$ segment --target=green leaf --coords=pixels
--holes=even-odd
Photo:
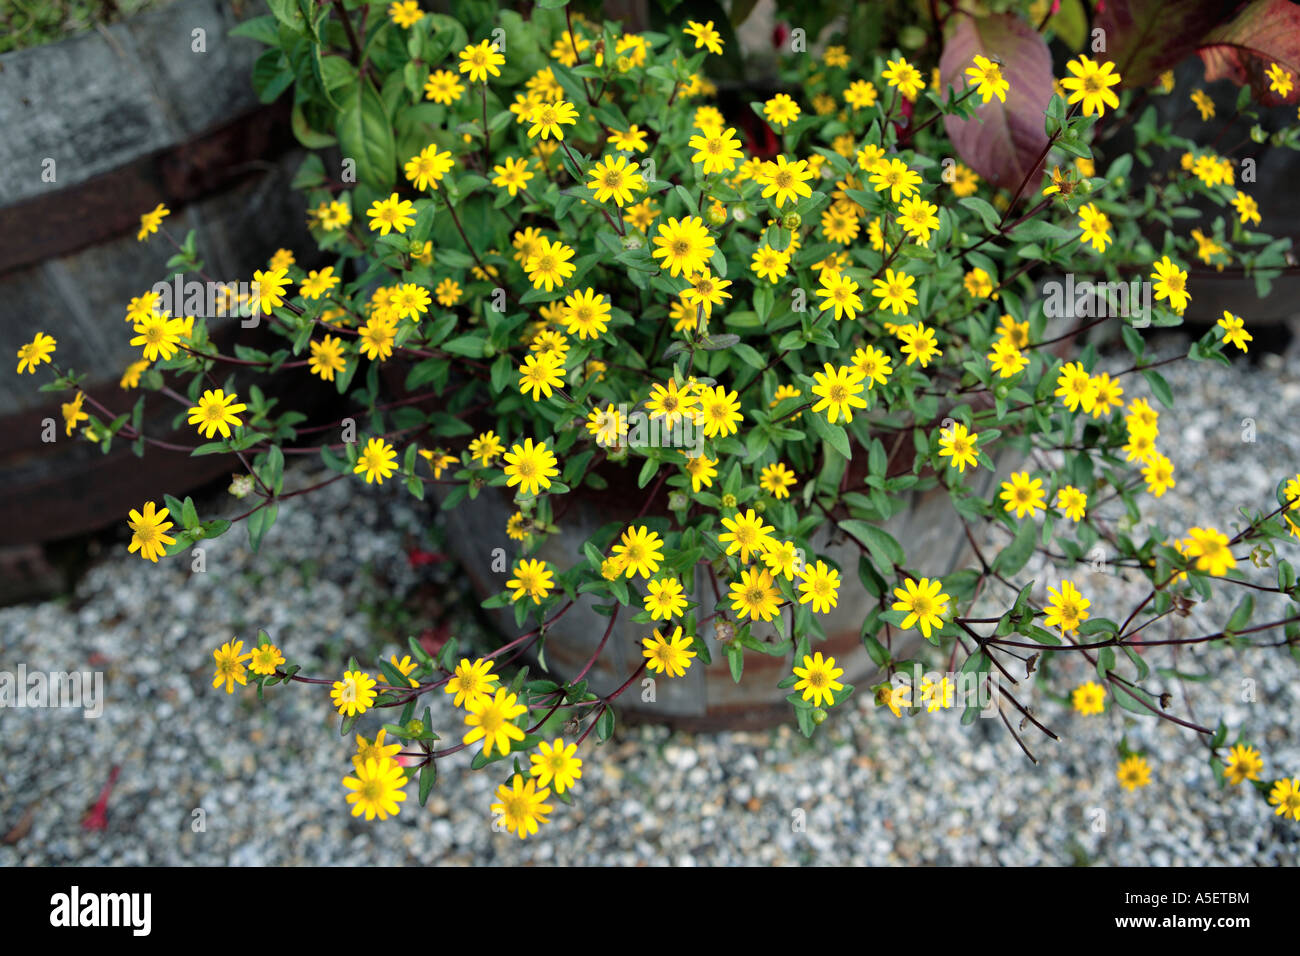
[[[904,565],[906,558],[903,547],[888,533],[876,526],[865,521],[849,519],[838,522],[840,527],[867,546],[876,562],[888,576],[894,567]]]
[[[1037,539],[1037,527],[1031,519],[1021,522],[1013,539],[994,560],[994,569],[1004,576],[1014,575],[1022,569],[1032,556]]]
[[[255,552],[259,550],[261,542],[266,532],[274,523],[278,513],[278,505],[272,503],[264,506],[253,512],[247,519],[247,528],[251,550]]]
[[[383,101],[370,82],[361,82],[357,87],[355,94],[346,101],[338,116],[337,131],[340,152],[345,160],[355,160],[358,182],[386,190],[391,188],[395,180],[396,147],[391,120],[387,114]]]

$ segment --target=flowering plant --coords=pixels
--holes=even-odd
[[[285,452],[316,452],[341,480],[402,482],[417,499],[434,488],[444,509],[490,493],[514,499],[506,533],[519,550],[490,609],[512,606],[520,635],[472,660],[452,640],[434,657],[419,642],[368,670],[353,659],[339,679],[306,677],[265,634],[217,649],[215,685],[327,684],[346,736],[371,709],[396,715],[358,745],[346,800],[368,819],[398,813],[414,766],[423,802],[445,756],[472,748],[474,769],[510,762],[492,812],[520,838],[534,832],[581,778],[580,744],[612,733],[615,700],[640,680],[672,680],[721,654],[737,681],[754,653],[787,658],[791,711],[808,736],[856,690],[822,650],[822,616],[862,593],[861,641],[883,675],[871,694],[893,716],[962,706],[964,722],[993,713],[1028,754],[1024,727],[1055,737],[1024,691],[1066,701],[1052,658],[1086,659],[1097,677],[1071,690],[1075,710],[1170,720],[1202,735],[1221,781],[1252,781],[1282,813],[1300,821],[1300,782],[1261,783],[1264,761],[1250,741],[1178,714],[1152,665],[1167,650],[1209,655],[1282,646],[1296,656],[1300,591],[1285,551],[1299,535],[1300,476],[1279,476],[1276,499],[1237,517],[1209,512],[1173,529],[1143,518],[1143,503],[1176,487],[1172,462],[1159,451],[1159,408],[1176,398],[1157,367],[1176,359],[1226,363],[1252,341],[1242,318],[1229,312],[1174,359],[1153,359],[1144,330],[1182,324],[1195,263],[1254,277],[1262,296],[1288,263],[1290,240],[1264,234],[1244,162],[1177,132],[1147,101],[1177,94],[1169,66],[1195,47],[1150,49],[1149,32],[1098,23],[1111,45],[1075,54],[1056,80],[1046,40],[1070,31],[1043,3],[983,17],[945,15],[923,55],[786,52],[780,92],[750,106],[780,145],[764,158],[716,105],[707,69],[726,41],[715,22],[687,20],[671,32],[630,33],[544,0],[530,14],[465,3],[454,20],[417,4],[270,0],[271,13],[238,29],[266,45],[252,81],[267,102],[292,89],[294,132],[314,153],[297,175],[326,266],[306,271],[283,249],[246,289],[220,285],[211,316],[186,314],[163,286],[132,300],[125,315],[143,355],[121,382],[182,406],[204,441],[181,447],[140,433],[143,399],[120,415],[84,390],[84,376],[61,367],[49,388],[73,391],[65,422],[100,444],[231,456],[245,472],[232,489],[253,505],[231,517],[200,518],[191,499],[150,501],[130,513],[131,550],[154,562],[244,523],[254,550],[274,525],[279,501],[315,488],[284,489]],[[581,599],[609,618],[599,656],[621,616],[641,629],[642,661],[621,686],[597,694],[581,673],[499,675],[497,666],[540,649],[549,630]],[[1293,60],[1240,46],[1212,74],[1244,81],[1235,112],[1277,129],[1248,141],[1295,149]],[[621,473],[642,489],[637,517],[601,528],[566,567],[537,558],[538,545],[563,527],[563,499],[603,488]],[[954,532],[971,543],[969,565],[951,572],[922,567],[882,525],[922,491],[948,495]],[[312,425],[240,380],[253,372],[330,381],[364,419]],[[1217,630],[1190,638],[1161,627],[1234,589],[1244,595]],[[422,697],[444,691],[465,714],[459,741],[443,748]],[[1132,360],[1107,372],[1095,346],[1057,352],[1101,326],[1115,329]],[[1109,608],[1100,571],[1146,579],[1149,595],[1130,611]],[[221,349],[215,336],[223,320],[274,335],[271,346]],[[1150,766],[1120,738],[1118,780],[1131,789],[1149,782]],[[1020,580],[1036,551],[1079,570],[1062,581]],[[19,354],[19,373],[50,360],[57,343],[42,333]],[[167,267],[207,278],[191,233]],[[1256,592],[1290,602],[1282,618],[1253,622]],[[812,545],[827,533],[857,551],[848,567]],[[166,232],[162,206],[142,216],[140,239]],[[991,495],[976,480],[997,470],[995,458],[1016,464]],[[1206,45],[1247,27],[1203,23]],[[1183,224],[1217,207],[1226,211],[1188,233]],[[1254,5],[1248,16],[1283,16],[1273,4]]]

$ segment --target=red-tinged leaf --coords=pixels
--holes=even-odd
[[[1212,31],[1204,39],[1198,51],[1205,65],[1206,83],[1225,78],[1240,86],[1249,83],[1262,103],[1272,106],[1295,101],[1300,95],[1300,90],[1294,87],[1286,99],[1270,89],[1266,71],[1274,62],[1292,74],[1293,83],[1300,80],[1300,7],[1285,0],[1256,0],[1231,22]]]
[[[1152,84],[1160,74],[1194,52],[1208,32],[1225,22],[1239,5],[1238,0],[1109,0],[1098,12],[1094,28],[1102,30],[1108,48],[1101,52],[1083,51],[1099,61],[1111,60],[1122,79],[1122,87],[1142,87]]]
[[[1048,144],[1042,120],[1052,93],[1053,78],[1050,53],[1042,37],[1031,25],[1010,14],[982,17],[957,17],[958,25],[947,42],[940,61],[941,84],[961,91],[968,83],[963,71],[972,65],[975,54],[999,60],[1009,87],[1005,104],[993,98],[986,105],[979,101],[975,116],[967,120],[953,115],[945,116],[945,127],[959,155],[975,172],[995,187],[1015,189],[1024,181]]]

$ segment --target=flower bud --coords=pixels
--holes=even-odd
[[[734,626],[730,620],[724,616],[719,616],[715,621],[715,639],[721,644],[725,645],[730,643],[735,637],[735,631]]]
[[[824,709],[820,708],[815,708],[812,713],[812,720],[815,725],[819,726],[827,719],[828,715]]]
[[[405,724],[405,734],[410,737],[417,738],[421,737],[425,734],[426,730],[425,724],[421,719],[413,718]]]
[[[727,216],[727,211],[725,206],[721,203],[715,200],[709,208],[707,214],[707,218],[709,223],[714,226],[720,226],[725,223]]]
[[[783,216],[780,222],[781,228],[792,231],[799,229],[802,221],[799,214],[791,212]]]
[[[689,500],[686,494],[682,491],[678,490],[670,491],[668,504],[671,511],[678,511],[686,509],[689,504]]]
[[[622,244],[625,250],[636,250],[641,248],[643,244],[642,236],[638,233],[633,232],[629,232],[622,237]]]
[[[240,475],[233,475],[228,491],[231,495],[237,498],[242,499],[252,492],[254,483],[253,476],[246,474]]]

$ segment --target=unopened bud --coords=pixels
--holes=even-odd
[[[683,510],[689,506],[689,499],[685,493],[678,490],[670,492],[668,504],[671,511],[678,511]]]
[[[415,738],[421,737],[425,734],[426,728],[422,720],[413,718],[406,723],[405,730],[406,735]]]
[[[228,491],[231,495],[237,498],[242,499],[252,492],[254,484],[253,476],[246,474],[240,475],[233,475]]]
[[[812,713],[812,720],[814,724],[819,726],[827,719],[828,715],[824,709],[820,708],[815,708]]]
[[[793,231],[799,229],[802,221],[799,214],[791,212],[782,217],[780,224],[783,229]]]
[[[719,616],[716,620],[714,625],[715,633],[715,639],[721,644],[725,645],[730,643],[735,637],[735,633],[734,626],[730,620],[724,616]]]

